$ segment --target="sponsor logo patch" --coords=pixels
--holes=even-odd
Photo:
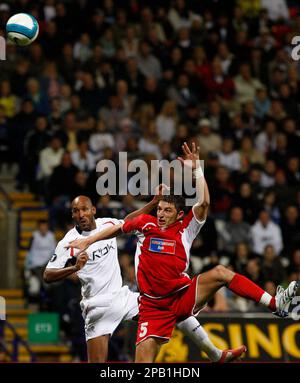
[[[171,240],[156,238],[151,238],[150,241],[149,250],[153,252],[157,252],[165,254],[175,254],[176,245],[176,241],[175,240]]]

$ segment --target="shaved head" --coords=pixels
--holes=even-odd
[[[91,199],[88,197],[83,195],[79,195],[81,196],[78,196],[72,201],[71,205],[72,207],[78,204],[83,204],[90,205],[92,207],[93,205]]]
[[[72,217],[76,224],[82,231],[93,231],[96,227],[95,217],[96,212],[96,208],[94,207],[90,198],[86,196],[81,195],[76,197],[72,202],[71,207],[72,213]]]

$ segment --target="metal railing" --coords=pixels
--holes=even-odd
[[[18,362],[19,360],[19,345],[23,345],[30,356],[30,360],[31,362],[35,362],[36,361],[36,357],[35,353],[31,350],[28,344],[17,332],[12,324],[7,321],[0,321],[0,347],[8,357],[9,357],[12,362]],[[4,332],[6,327],[7,328],[13,333],[13,338],[11,342],[12,344],[12,350],[10,351],[6,344],[9,342],[5,341]]]
[[[5,206],[7,209],[11,209],[12,205],[12,201],[9,195],[8,194],[0,184],[0,196],[2,196],[1,202],[5,204]]]

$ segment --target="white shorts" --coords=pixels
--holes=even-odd
[[[104,335],[108,334],[112,335],[118,326],[123,321],[130,320],[138,314],[138,301],[139,293],[136,293],[129,290],[128,286],[123,286],[118,293],[114,294],[112,299],[109,300],[105,306],[100,307],[96,307],[89,311],[85,319],[85,329],[86,341]]]

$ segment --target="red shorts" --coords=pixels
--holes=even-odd
[[[173,329],[176,323],[185,319],[193,314],[196,300],[197,278],[199,277],[194,277],[190,285],[187,287],[167,297],[159,299],[154,299],[143,296],[139,296],[139,315],[136,345],[141,342],[150,337],[161,338],[162,343],[167,342],[171,337]]]

